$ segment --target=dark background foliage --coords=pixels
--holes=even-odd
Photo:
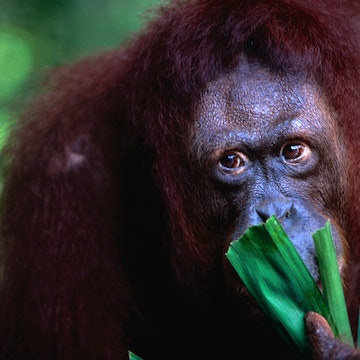
[[[164,2],[164,0],[0,0],[0,149],[2,148],[12,121],[16,121],[16,117],[28,98],[37,90],[38,80],[42,74],[53,67],[68,63],[82,57],[99,51],[117,46],[139,29],[147,18],[151,16],[153,8]]]

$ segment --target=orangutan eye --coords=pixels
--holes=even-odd
[[[283,158],[285,162],[296,163],[304,161],[310,156],[311,152],[310,148],[308,146],[301,142],[296,142],[292,141],[284,144],[281,149],[280,154]]]
[[[233,152],[228,152],[224,154],[223,155],[220,159],[219,162],[220,168],[225,172],[230,173],[234,173],[236,174],[242,171],[245,165],[247,159],[246,158],[242,153],[235,151],[231,151]]]

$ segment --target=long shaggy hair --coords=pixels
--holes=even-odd
[[[234,68],[243,55],[257,59],[270,68],[307,74],[316,80],[336,114],[338,123],[346,138],[350,165],[347,176],[351,185],[347,233],[352,251],[351,282],[348,286],[350,308],[355,315],[359,293],[359,255],[360,211],[358,198],[360,182],[360,141],[359,42],[355,25],[357,13],[350,1],[312,0],[191,0],[176,1],[159,10],[157,15],[140,34],[120,48],[54,71],[49,78],[43,92],[26,111],[10,138],[8,146],[11,164],[7,172],[2,203],[1,228],[5,258],[4,275],[0,301],[0,359],[125,359],[138,318],[136,307],[141,300],[142,288],[161,294],[161,281],[136,272],[139,266],[155,267],[152,274],[200,292],[212,281],[212,272],[220,260],[212,244],[201,238],[201,204],[187,195],[193,186],[184,158],[188,145],[188,134],[193,121],[193,110],[206,84]]]

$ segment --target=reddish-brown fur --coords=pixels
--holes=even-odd
[[[0,303],[0,359],[126,359],[128,347],[149,359],[190,359],[196,356],[196,339],[188,340],[186,333],[193,331],[209,354],[202,353],[207,360],[222,353],[222,335],[229,317],[222,294],[224,284],[218,284],[218,265],[222,260],[218,248],[201,237],[201,205],[187,195],[188,189],[195,186],[187,176],[187,169],[182,159],[187,143],[186,134],[193,120],[192,110],[205,84],[232,68],[243,53],[258,57],[271,67],[306,72],[315,77],[338,115],[338,123],[346,135],[349,154],[350,199],[347,234],[351,248],[349,302],[352,313],[356,315],[359,293],[360,208],[358,198],[360,191],[360,105],[360,53],[353,23],[354,12],[346,1],[234,0],[198,0],[176,2],[163,10],[141,35],[121,49],[94,57],[55,72],[43,94],[26,112],[19,128],[14,131],[9,145],[13,163],[7,174],[2,210],[1,230],[7,257]],[[254,326],[258,337],[257,342],[271,345],[277,338],[259,326],[247,324],[246,319],[238,327]],[[242,343],[230,344],[241,359]],[[191,290],[196,292],[197,305],[191,303]],[[210,329],[211,325],[225,326],[215,332]],[[170,328],[172,321],[177,325],[175,329]]]

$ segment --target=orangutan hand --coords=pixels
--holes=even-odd
[[[360,360],[360,351],[341,341],[335,338],[333,333],[327,321],[320,315],[314,312],[309,312],[305,317],[305,319],[307,334],[313,353],[313,359],[318,360],[322,359],[329,360],[341,360],[345,359],[352,360]]]

